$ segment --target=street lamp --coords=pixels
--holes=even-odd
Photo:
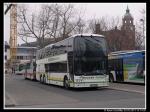
[[[144,30],[145,29],[144,26],[145,22],[144,19],[140,19],[140,20],[143,24],[143,38],[145,41]]]
[[[144,19],[140,19],[141,22],[143,22],[143,38],[144,36]]]

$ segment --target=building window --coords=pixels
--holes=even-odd
[[[19,56],[17,56],[18,61],[19,60]]]
[[[5,47],[5,52],[7,52],[7,49]]]
[[[7,60],[7,56],[5,56],[5,60]]]
[[[23,56],[23,60],[25,60],[25,58],[27,57]]]
[[[27,59],[30,60],[30,56],[27,56]]]
[[[20,56],[20,59],[23,60],[23,56]]]

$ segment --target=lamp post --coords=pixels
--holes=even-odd
[[[144,26],[145,22],[144,19],[140,19],[141,23],[142,21],[143,27],[143,40],[145,40],[144,31],[145,30]]]
[[[144,19],[140,19],[140,20],[143,24],[143,38],[144,36],[144,21],[145,23]]]

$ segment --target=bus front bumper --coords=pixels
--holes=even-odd
[[[98,82],[94,83],[96,82],[91,83],[85,82],[81,82],[79,83],[70,83],[70,87],[77,88],[88,87],[90,88],[94,87],[92,88],[97,87],[105,87],[109,86],[109,82],[100,82],[96,83]]]

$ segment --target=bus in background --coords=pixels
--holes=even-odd
[[[34,59],[33,60],[26,62],[25,65],[24,78],[27,79],[36,80],[36,63]]]
[[[24,63],[19,63],[15,68],[15,74],[18,75],[23,75],[25,71],[24,66],[25,68]]]
[[[36,71],[36,79],[42,83],[51,84],[62,86],[66,88],[70,88],[70,87],[74,88],[89,87],[101,87],[108,86],[109,81],[109,77],[107,73],[107,60],[108,62],[107,46],[106,41],[104,36],[95,34],[79,34],[70,37],[54,44],[51,44],[37,51],[36,60],[36,66],[37,64]]]
[[[109,74],[109,78],[110,82],[124,82],[141,83],[145,83],[145,51],[143,50],[131,50],[129,51],[123,51],[113,52],[109,54],[108,59],[109,60],[108,63]]]

